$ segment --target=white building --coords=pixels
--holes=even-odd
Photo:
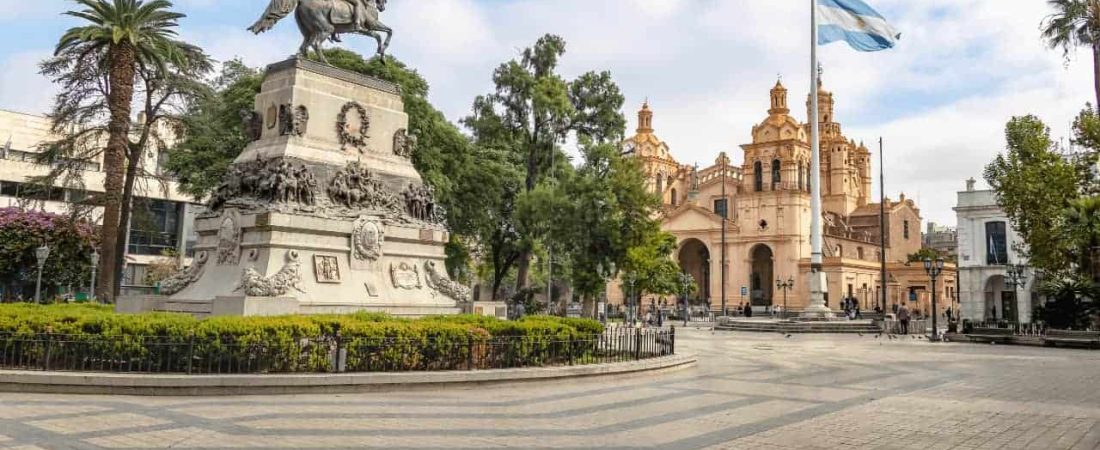
[[[1032,317],[1033,307],[1038,304],[1039,295],[1034,292],[1037,285],[1034,270],[1025,270],[1027,280],[1026,285],[1013,289],[1007,275],[1008,264],[1027,264],[1026,259],[1017,253],[1014,247],[1021,239],[1006,215],[997,203],[995,193],[990,190],[975,190],[975,180],[967,180],[967,190],[958,193],[958,204],[954,209],[957,214],[959,280],[958,292],[962,318],[974,320],[1003,319],[1018,323],[1029,323]]]
[[[201,206],[193,203],[191,198],[178,192],[178,184],[169,180],[165,186],[154,180],[143,180],[135,197],[134,211],[127,242],[126,266],[123,275],[123,291],[132,293],[150,289],[144,282],[147,266],[168,251],[173,251],[182,258],[188,257],[191,246],[197,238],[192,231],[195,216],[201,211]],[[35,164],[34,160],[38,145],[52,139],[49,120],[43,116],[0,110],[0,208],[25,205],[28,196],[27,177],[48,174],[49,167]],[[103,192],[104,173],[100,161],[87,164],[83,178],[83,189],[57,188],[39,197],[34,206],[50,212],[61,213],[68,211],[70,202],[79,202],[85,195]],[[152,151],[146,156],[145,167],[157,172],[164,155]],[[93,216],[99,218],[102,211],[94,211]]]

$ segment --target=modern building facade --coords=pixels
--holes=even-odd
[[[925,248],[933,249],[940,255],[950,260],[955,261],[958,253],[958,233],[956,228],[929,222],[926,230],[923,236],[923,244]]]
[[[1035,271],[1028,268],[1025,272],[1027,281],[1025,286],[1013,286],[1007,271],[1010,264],[1027,265],[1027,259],[1018,253],[1015,246],[1022,241],[1004,211],[997,204],[995,192],[990,190],[975,190],[975,180],[967,180],[966,190],[958,193],[958,203],[954,209],[957,213],[959,264],[959,299],[963,318],[980,321],[993,319],[1019,323],[1031,323],[1034,306],[1038,305],[1037,282]]]
[[[34,163],[39,144],[52,140],[49,120],[43,116],[0,110],[0,207],[37,208],[56,213],[66,213],[89,197],[103,192],[104,175],[100,160],[85,164],[81,185],[55,187],[44,193],[27,183],[28,177],[45,175],[51,168]],[[178,184],[171,180],[144,179],[139,182],[128,236],[126,262],[123,274],[123,291],[132,293],[146,291],[152,288],[145,281],[146,268],[152,263],[170,252],[185,261],[196,238],[192,230],[195,217],[203,208],[185,195],[178,192]],[[151,149],[143,163],[147,171],[159,174],[165,155]],[[89,214],[98,221],[101,217],[101,211],[93,208]]]
[[[725,152],[720,153],[711,166],[702,168],[678,163],[668,144],[657,137],[653,123],[654,114],[647,102],[639,112],[637,133],[622,144],[623,154],[642,159],[649,189],[661,197],[661,227],[675,236],[680,244],[676,257],[684,271],[693,276],[699,290],[692,296],[717,308],[747,303],[759,308],[783,305],[793,311],[806,307],[809,297],[811,197],[811,153],[809,126],[790,116],[787,89],[780,82],[770,91],[770,107],[765,118],[751,129],[751,142],[741,146],[742,163],[736,166]],[[838,309],[842,298],[855,298],[864,310],[874,309],[881,294],[881,259],[884,255],[888,264],[888,303],[909,303],[911,308],[930,312],[931,283],[921,264],[907,264],[908,258],[922,247],[920,211],[914,201],[902,195],[897,201],[887,200],[885,210],[887,247],[881,247],[880,205],[872,197],[873,176],[870,150],[845,136],[834,114],[834,95],[819,85],[822,159],[821,174],[825,235],[824,270],[828,277],[828,306]],[[955,292],[955,268],[950,265],[938,284],[940,299],[949,298]],[[615,283],[609,288],[608,299],[613,304],[622,303],[631,287]],[[776,281],[793,279],[795,287],[786,293],[776,288]]]

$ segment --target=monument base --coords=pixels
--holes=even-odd
[[[798,320],[831,320],[836,318],[836,313],[826,306],[824,299],[827,288],[827,281],[826,274],[821,271],[815,271],[810,273],[810,301],[806,308],[803,309]]]
[[[241,297],[217,297],[212,303],[211,312],[213,316],[277,316],[298,314],[300,305],[298,300],[290,297],[268,298],[240,296]]]

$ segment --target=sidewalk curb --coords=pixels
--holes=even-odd
[[[131,395],[154,396],[265,395],[395,391],[470,385],[593,377],[673,370],[692,366],[698,361],[695,355],[689,354],[618,363],[560,367],[438,372],[304,374],[239,375],[131,374],[15,371],[9,370],[0,371],[0,392],[27,393]]]

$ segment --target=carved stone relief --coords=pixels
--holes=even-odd
[[[419,270],[417,266],[404,262],[397,264],[391,263],[390,270],[391,279],[394,287],[400,289],[411,290],[422,289]]]
[[[224,218],[218,232],[218,242],[217,265],[235,265],[239,264],[240,257],[241,231],[237,221],[231,216]]]
[[[309,118],[309,114],[308,110],[303,104],[295,108],[290,104],[283,104],[279,108],[280,135],[303,136],[307,129]]]
[[[222,208],[227,201],[239,199],[252,199],[267,203],[297,204],[311,206],[316,204],[319,186],[314,176],[304,165],[279,158],[265,160],[258,158],[252,162],[237,164],[231,167],[223,182],[211,197],[208,205],[211,210],[216,211]]]
[[[257,141],[262,137],[263,125],[263,118],[261,114],[257,112],[249,110],[241,110],[240,114],[244,128],[245,137],[250,141]]]
[[[209,256],[207,252],[203,251],[198,253],[189,267],[175,274],[160,282],[160,294],[167,296],[173,295],[181,291],[199,279],[208,260]]]
[[[359,153],[365,153],[367,149],[367,142],[369,138],[370,118],[365,107],[358,103],[353,101],[344,105],[337,117],[337,121],[336,125],[338,137],[344,151],[347,151],[349,146],[357,149]]]
[[[293,250],[287,252],[285,265],[279,272],[270,277],[265,277],[252,267],[244,269],[240,281],[233,292],[242,292],[249,297],[279,297],[284,296],[292,290],[303,292],[301,288],[302,275],[298,252]]]
[[[362,217],[357,219],[353,227],[352,240],[352,254],[355,259],[359,260],[376,261],[382,256],[382,248],[385,237],[384,225],[379,220]]]
[[[466,302],[470,300],[471,294],[471,290],[467,287],[459,283],[449,279],[449,277],[444,271],[440,270],[434,261],[426,261],[424,265],[425,269],[425,280],[429,288],[447,297],[455,300],[459,302]]]
[[[402,209],[396,196],[391,193],[377,177],[365,167],[356,162],[351,162],[334,176],[327,190],[330,199],[333,203],[352,209],[370,209],[400,213]]]
[[[408,134],[406,129],[402,128],[397,131],[394,136],[393,151],[395,155],[408,159],[412,157],[417,141],[416,136]]]
[[[445,223],[445,213],[442,206],[436,204],[434,198],[434,193],[431,187],[427,185],[423,185],[417,186],[410,183],[402,195],[405,205],[405,211],[408,216],[415,220],[428,223],[437,224]]]
[[[339,266],[339,261],[336,256],[320,255],[314,255],[314,268],[316,279],[318,283],[337,283],[341,282],[341,276]]]

